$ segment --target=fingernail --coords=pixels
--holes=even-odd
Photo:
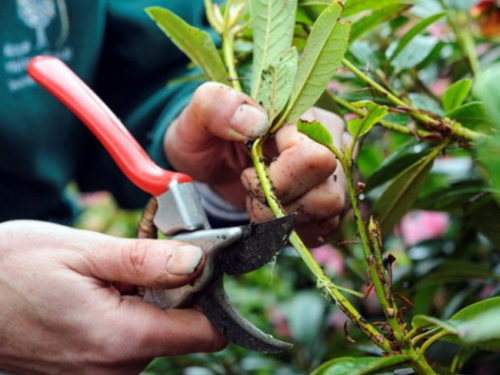
[[[248,139],[256,138],[264,134],[269,129],[269,120],[267,114],[262,110],[254,106],[246,104],[241,104],[236,110],[230,122],[232,129],[241,135]]]
[[[170,257],[167,263],[166,269],[169,274],[181,276],[186,275],[192,274],[200,264],[202,260],[203,256],[203,252],[199,247],[188,245],[175,248]]]

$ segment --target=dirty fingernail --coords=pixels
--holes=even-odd
[[[174,249],[167,263],[166,269],[169,274],[181,276],[186,275],[192,274],[200,264],[203,258],[203,252],[199,247],[187,245],[185,246],[181,246]]]
[[[255,138],[264,134],[269,129],[269,120],[267,114],[262,110],[256,107],[246,104],[241,104],[236,110],[230,122],[232,129],[246,138]]]

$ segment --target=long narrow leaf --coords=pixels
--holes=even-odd
[[[394,179],[375,204],[374,210],[377,214],[383,234],[389,232],[394,226],[414,204],[431,168],[436,157],[442,149],[442,147],[437,147],[429,154],[404,170]]]
[[[256,98],[261,95],[262,85],[262,72],[270,66],[276,63],[285,51],[290,48],[292,42],[294,29],[297,4],[297,0],[252,0],[251,5],[254,49],[253,62],[253,72],[252,97]]]
[[[457,108],[462,105],[462,104],[468,96],[471,90],[473,83],[472,79],[463,79],[452,84],[444,93],[442,99],[443,107],[446,112],[449,112]]]
[[[355,358],[349,357],[343,357],[334,359],[324,363],[318,368],[312,372],[312,375],[365,375],[377,373],[382,370],[384,370],[401,367],[404,363],[408,361],[407,357],[403,355],[392,355],[394,356],[380,357],[359,357]]]
[[[441,18],[446,14],[444,13],[439,13],[422,20],[410,29],[401,39],[398,44],[396,48],[392,53],[389,59],[391,60],[395,58],[400,54],[413,38],[428,28],[432,24]]]
[[[350,25],[338,22],[338,19],[342,11],[341,5],[337,4],[332,4],[323,11],[313,26],[300,61],[296,78],[294,84],[290,101],[285,112],[284,118],[288,122],[294,122],[309,108],[315,104],[322,94],[336,69],[338,68],[347,49]]]
[[[346,3],[344,13],[343,11],[343,16],[346,17],[365,11],[374,11],[382,9],[392,5],[396,5],[401,4],[406,2],[402,0],[348,0]]]
[[[475,88],[475,92],[478,97],[482,99],[495,129],[495,133],[487,139],[481,142],[478,149],[480,161],[485,165],[489,172],[492,186],[497,190],[500,190],[500,165],[499,161],[500,155],[500,87],[498,83],[500,79],[500,63],[497,63],[488,70],[480,75]],[[500,204],[500,194],[495,194],[496,199]]]
[[[150,7],[146,9],[147,14],[151,17],[179,49],[180,49],[198,66],[203,69],[209,79],[223,83],[228,83],[228,74],[212,39],[210,35],[206,32],[190,25],[169,10],[159,7]]]
[[[258,96],[254,98],[267,110],[271,122],[276,118],[285,107],[288,101],[297,70],[298,60],[298,54],[295,48],[291,47],[282,54],[277,63],[270,66],[262,72],[262,80],[261,89]]]
[[[388,108],[384,106],[380,106],[375,104],[376,103],[368,102],[365,105],[367,112],[365,116],[361,118],[352,120],[348,122],[348,128],[350,132],[354,137],[355,142],[360,137],[366,134],[380,121],[388,114]]]
[[[380,10],[376,11],[354,23],[352,27],[350,40],[351,42],[357,39],[364,34],[380,25],[381,24],[389,21],[397,17],[406,10],[408,9],[408,6],[402,5],[391,5]]]

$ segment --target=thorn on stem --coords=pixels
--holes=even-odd
[[[348,331],[348,326],[349,322],[347,319],[344,323],[343,327],[344,331],[344,335],[347,340],[348,341],[352,343],[356,343],[356,339],[355,341],[350,335]]]
[[[410,308],[413,308],[414,306],[414,304],[410,299],[403,295],[397,292],[395,294],[398,299],[400,299],[404,304]]]
[[[366,186],[366,184],[362,182],[357,182],[356,187],[356,195],[360,195],[364,190]]]

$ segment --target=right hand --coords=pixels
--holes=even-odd
[[[190,103],[168,129],[164,141],[164,149],[167,159],[176,170],[188,174],[197,181],[206,183],[224,199],[237,209],[246,209],[252,221],[265,221],[274,217],[260,188],[255,170],[250,163],[247,147],[243,144],[265,133],[270,125],[265,110],[248,96],[222,84],[207,82],[197,89]],[[339,218],[346,204],[346,184],[344,172],[332,153],[326,148],[298,132],[296,124],[286,124],[266,144],[266,155],[271,162],[269,168],[269,176],[278,198],[288,213],[297,212],[296,229],[308,245],[319,246],[332,234],[339,224]],[[345,124],[339,116],[318,108],[311,108],[301,117],[309,121],[318,120],[331,132],[336,147],[341,149],[352,141],[345,131]]]
[[[165,311],[144,302],[137,296],[122,296],[112,284],[113,282],[161,288],[173,288],[189,283],[198,275],[204,261],[203,254],[199,248],[173,241],[120,239],[101,234],[35,221],[14,221],[0,224],[0,369],[17,373],[36,374],[70,373],[75,374],[138,374],[153,357],[176,355],[195,352],[210,352],[222,349],[226,342],[214,329],[202,313],[192,309],[173,309]]]

